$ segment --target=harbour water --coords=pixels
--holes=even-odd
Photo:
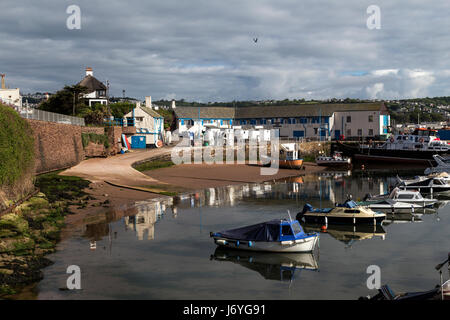
[[[353,199],[363,198],[366,193],[377,194],[386,192],[395,179],[395,173],[364,173],[338,172],[307,176],[257,184],[250,184],[208,189],[179,197],[140,202],[132,207],[115,208],[80,227],[77,233],[60,243],[57,252],[47,257],[56,263],[44,269],[44,279],[33,288],[33,296],[39,299],[340,299],[354,299],[376,292],[367,288],[367,268],[372,265],[380,266],[382,284],[388,283],[395,291],[418,291],[432,289],[439,281],[439,275],[433,267],[445,258],[450,248],[450,208],[444,200],[437,210],[419,216],[399,215],[393,221],[376,228],[328,228],[327,232],[321,233],[319,246],[313,254],[262,254],[240,251],[218,250],[208,233],[278,218],[288,218],[288,209],[294,218],[306,202],[318,207],[328,207],[352,194]],[[80,266],[82,290],[63,290],[70,275],[65,272],[70,265]],[[321,230],[316,226],[303,226],[307,230]]]

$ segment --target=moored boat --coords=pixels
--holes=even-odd
[[[306,204],[301,212],[297,214],[297,220],[303,219],[307,223],[339,224],[348,224],[352,225],[363,224],[369,224],[373,225],[380,224],[386,218],[386,214],[381,212],[376,212],[366,206],[361,206],[352,200],[348,200],[343,204],[338,204],[333,208],[315,209],[310,204]]]
[[[294,169],[301,169],[303,162],[303,158],[299,158],[299,153],[297,145],[294,143],[283,143],[285,144],[280,144],[280,148],[279,152],[278,163],[279,168]],[[272,164],[275,160],[268,156],[260,155],[260,159],[263,165],[268,166]]]
[[[410,163],[430,165],[435,163],[433,156],[434,154],[445,155],[450,154],[450,146],[445,141],[441,141],[437,135],[437,131],[432,129],[416,128],[412,134],[401,134],[393,135],[384,143],[377,145],[371,143],[354,146],[337,141],[337,146],[344,155],[350,156],[357,160],[384,162],[399,162],[405,164]]]
[[[249,226],[218,232],[210,232],[210,237],[213,237],[216,245],[225,247],[245,250],[274,252],[309,252],[313,251],[319,236],[317,233],[306,234],[297,220],[283,220],[277,219]]]
[[[334,156],[318,156],[316,159],[316,164],[320,166],[334,167],[338,167],[342,168],[343,167],[347,167],[347,168],[351,166],[351,158],[347,157],[343,157],[341,152],[339,152],[335,151],[333,155]]]
[[[417,190],[424,193],[429,193],[450,192],[450,180],[448,177],[436,176],[430,176],[428,177],[418,177],[412,180],[404,180],[398,177],[397,178],[397,186],[401,189],[412,189]]]
[[[377,203],[381,201],[389,199],[400,202],[420,205],[422,207],[431,207],[439,201],[436,199],[424,198],[420,192],[412,189],[405,190],[399,189],[401,188],[396,187],[388,194],[383,194],[375,196],[368,194],[365,196],[364,201],[368,203]]]
[[[428,175],[430,174],[437,173],[441,173],[446,172],[444,173],[450,172],[450,157],[445,157],[445,158],[438,154],[434,154],[433,157],[434,160],[437,165],[425,169],[424,174]]]
[[[394,211],[398,212],[400,210],[405,210],[414,212],[415,210],[424,208],[422,207],[424,206],[420,205],[411,203],[402,202],[391,199],[384,199],[386,200],[382,200],[374,202],[357,202],[358,205],[366,206],[372,209],[377,210],[390,211]]]

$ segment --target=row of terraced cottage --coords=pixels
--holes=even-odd
[[[320,138],[324,140],[372,138],[376,139],[385,138],[389,131],[390,123],[390,117],[384,103],[379,102],[371,103],[335,104],[316,104],[273,106],[231,107],[178,107],[174,110],[177,117],[179,134],[183,133],[204,130],[209,127],[244,129],[260,128],[265,129],[279,129],[280,138]]]

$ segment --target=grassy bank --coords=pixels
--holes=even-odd
[[[176,165],[170,160],[155,160],[153,161],[149,161],[138,164],[135,166],[133,167],[137,170],[141,172],[157,169],[161,168],[170,167],[174,165]]]
[[[28,124],[13,108],[0,104],[0,198],[0,211],[11,205],[11,202],[19,199],[33,190],[32,178],[34,167],[34,142],[32,130]]]
[[[54,172],[36,177],[35,183],[41,192],[15,208],[13,212],[0,218],[0,297],[7,297],[14,294],[23,286],[42,280],[42,269],[53,262],[45,258],[46,254],[54,252],[56,245],[60,238],[60,232],[64,224],[65,215],[70,214],[68,207],[72,204],[78,204],[89,196],[82,190],[89,186],[89,182],[80,178],[61,176]]]

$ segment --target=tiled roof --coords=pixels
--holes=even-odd
[[[233,119],[235,114],[234,107],[178,107],[174,110],[178,118],[185,118],[194,119],[201,118],[205,119],[210,118]]]
[[[86,75],[84,79],[79,82],[78,85],[83,86],[88,88],[90,90],[87,92],[91,92],[99,90],[107,90],[106,86],[101,82],[94,77],[90,75]]]
[[[146,107],[140,107],[142,110],[151,116],[155,118],[163,118],[163,116],[158,113],[150,108]]]
[[[231,107],[178,107],[174,110],[178,118],[198,119],[199,117],[204,119],[209,118],[219,119],[274,118],[318,116],[331,116],[334,112],[355,111],[380,111],[384,114],[387,110],[383,102],[374,102],[371,103],[331,104],[312,104],[296,105],[274,106],[262,106],[240,107],[235,108]]]

